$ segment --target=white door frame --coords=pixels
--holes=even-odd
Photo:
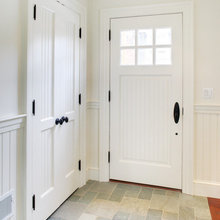
[[[37,4],[37,0],[28,0],[27,13],[27,63],[27,107],[26,105],[27,113],[27,121],[26,128],[27,126],[26,139],[26,186],[25,213],[25,220],[31,220],[33,211],[32,208],[32,198],[33,192],[32,173],[33,169],[32,164],[32,148],[33,132],[32,134],[33,120],[32,110],[33,92],[32,90],[33,86],[32,55],[33,51],[32,45],[33,45],[32,35],[33,31],[33,8],[34,4]],[[87,11],[85,7],[79,4],[77,0],[59,0],[59,3],[63,5],[79,15],[80,21],[80,26],[82,29],[82,37],[79,44],[80,52],[80,63],[79,67],[80,71],[79,75],[80,81],[79,89],[81,94],[81,103],[79,111],[79,128],[80,140],[79,138],[80,146],[80,157],[82,164],[80,175],[80,187],[86,184],[86,179],[86,118],[86,76],[87,68],[86,66],[87,62],[86,58],[87,50]]]
[[[99,138],[99,181],[109,181],[109,165],[108,161],[109,141],[109,119],[110,111],[108,97],[108,92],[110,89],[110,53],[109,32],[111,19],[136,16],[141,16],[165,14],[170,14],[181,13],[183,16],[183,105],[184,109],[183,126],[183,147],[182,182],[182,192],[189,194],[193,194],[193,176],[194,154],[194,142],[193,138],[194,126],[194,55],[193,16],[193,4],[190,0],[186,2],[159,4],[137,7],[107,9],[101,10],[100,21],[100,105]]]

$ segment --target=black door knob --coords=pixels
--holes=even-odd
[[[62,120],[67,123],[69,122],[69,118],[68,117],[64,117],[63,115]]]
[[[59,125],[62,125],[64,121],[61,117],[61,119],[56,118],[58,119],[55,120],[55,124],[57,125],[61,124]]]
[[[60,121],[60,125],[61,125],[65,122],[64,121],[61,117]]]
[[[57,126],[60,122],[60,119],[57,118],[55,121],[55,123]]]

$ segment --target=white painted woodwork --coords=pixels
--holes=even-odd
[[[194,176],[194,190],[195,194],[204,196],[208,196],[218,198],[220,198],[220,164],[219,166],[220,157],[220,106],[210,106],[208,105],[206,106],[199,105],[195,107],[195,153]]]
[[[100,103],[99,132],[99,181],[109,181],[109,168],[108,159],[109,143],[110,139],[109,134],[110,121],[109,118],[110,114],[109,113],[108,90],[110,89],[110,59],[109,32],[111,20],[122,18],[146,16],[150,16],[162,14],[183,14],[183,20],[183,53],[182,63],[183,67],[183,105],[185,113],[183,119],[183,135],[182,140],[183,144],[182,153],[182,159],[183,163],[182,168],[182,190],[184,193],[193,194],[193,180],[194,148],[194,128],[194,84],[194,66],[193,62],[194,58],[194,27],[193,23],[194,13],[194,8],[191,1],[187,1],[175,3],[172,1],[165,4],[158,4],[151,2],[142,6],[130,7],[126,7],[127,3],[121,7],[117,8],[116,2],[111,2],[114,6],[111,8],[104,8],[98,4],[96,8],[101,7],[100,24],[100,50],[100,56],[96,57],[98,54],[93,54],[94,59],[99,59],[100,69],[99,91]],[[131,6],[135,3],[133,2]]]
[[[110,115],[110,149],[111,153],[110,174],[110,178],[119,180],[177,188],[182,188],[182,116],[176,125],[173,118],[173,110],[176,102],[180,103],[180,110],[182,107],[182,14],[171,14],[169,15],[162,15],[116,19],[111,21],[111,30],[112,34],[111,47],[111,92]],[[131,66],[124,66],[120,65],[120,32],[125,30],[152,29],[156,32],[156,28],[166,28],[168,27],[172,29],[172,44],[165,47],[171,47],[172,53],[172,60],[171,65],[159,65],[141,66],[137,65]],[[157,50],[157,46],[153,45],[153,50]],[[166,46],[158,46],[163,48]],[[156,61],[156,54],[154,58]]]
[[[20,197],[20,192],[19,192],[21,184],[16,181],[17,179],[20,180],[20,176],[17,177],[17,173],[21,175],[19,163],[19,160],[17,160],[17,155],[20,155],[23,143],[24,131],[23,129],[24,125],[23,126],[24,120],[22,115],[17,117],[9,117],[4,119],[0,119],[0,200],[4,199],[11,195],[13,199],[12,204],[12,215],[8,219],[12,220],[16,220],[16,209],[22,206],[15,201],[21,202]],[[21,212],[21,210],[17,210],[17,212]]]
[[[36,103],[36,114],[33,118],[33,141],[34,145],[33,150],[33,193],[36,198],[36,208],[33,214],[33,219],[39,220],[43,220],[47,218],[79,187],[80,181],[78,168],[79,154],[79,106],[78,102],[79,86],[79,16],[56,1],[48,0],[46,1],[38,1],[37,6],[37,17],[33,25],[34,30],[33,39],[33,96]],[[55,125],[55,120],[64,116],[69,117],[69,122],[62,125]]]
[[[95,102],[91,101],[93,102],[87,102],[87,139],[86,137],[87,145],[87,155],[86,159],[87,163],[87,180],[94,180],[98,181],[99,179],[99,164],[98,160],[99,142],[99,125],[98,121],[99,117],[99,102]]]

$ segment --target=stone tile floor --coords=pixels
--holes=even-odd
[[[183,220],[206,220],[211,219],[208,202],[207,198],[203,197],[191,196],[175,191],[166,190],[135,185],[111,182],[107,183],[101,183],[94,181],[88,181],[86,185],[78,190],[68,198],[52,216],[47,220],[124,220],[174,220],[178,219]]]

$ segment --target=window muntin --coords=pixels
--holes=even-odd
[[[138,29],[124,30],[120,32],[120,66],[150,66],[172,65],[172,28],[167,28],[160,27],[162,28],[158,28]]]

